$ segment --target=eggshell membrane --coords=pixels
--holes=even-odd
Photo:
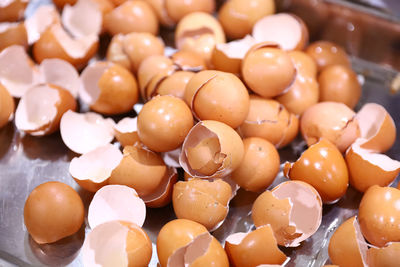
[[[101,31],[102,27],[102,13],[97,3],[91,0],[79,0],[72,6],[68,4],[64,6],[61,18],[64,28],[75,37],[82,37],[90,35],[99,35]]]
[[[15,111],[15,105],[14,100],[10,94],[4,86],[0,83],[0,128],[4,126],[10,121],[13,119],[14,109]]]
[[[85,212],[83,203],[78,193],[69,186],[60,182],[51,181],[42,184],[36,187],[29,195],[25,203],[24,210],[24,219],[25,225],[29,233],[35,242],[39,244],[52,243],[77,232],[81,227],[84,221]]]
[[[270,191],[266,191],[259,196],[253,204],[252,213],[252,218],[256,227],[270,224],[279,245],[283,245],[287,247],[295,247],[312,235],[317,231],[321,223],[322,217],[322,203],[320,195],[313,187],[306,183],[299,181],[288,181],[280,184]]]
[[[80,154],[86,153],[99,147],[110,143],[114,138],[114,127],[115,123],[111,118],[104,119],[101,115],[91,112],[80,114],[72,111],[68,111],[61,117],[60,127],[60,131],[63,142],[68,148],[77,153]],[[80,131],[76,131],[76,129],[80,129]]]
[[[25,10],[29,2],[28,0],[13,0],[9,1],[3,1],[0,5],[0,22],[7,21],[11,22],[16,21],[22,18],[23,18]]]
[[[90,59],[94,56],[98,49],[99,44],[97,35],[90,35],[79,38],[72,38],[59,24],[54,24],[44,31],[37,42],[33,46],[33,54],[36,61],[40,63],[47,58],[60,58],[72,64],[75,68],[80,69],[84,67]]]
[[[228,72],[236,74],[240,74],[242,61],[245,56],[247,52],[256,42],[254,38],[247,34],[243,39],[232,41],[228,43],[223,43],[217,44],[214,48],[211,60],[213,67],[217,70]]]
[[[396,242],[392,243],[388,243],[388,245],[382,248],[378,248],[374,247],[370,248],[367,252],[367,257],[369,266],[373,267],[388,266],[395,266],[398,264],[398,260],[400,255],[400,244],[399,242]]]
[[[35,136],[39,136],[51,134],[59,129],[60,121],[63,114],[69,110],[76,110],[76,102],[72,95],[67,91],[57,86],[49,84],[44,84],[42,85],[38,85],[28,89],[22,97],[15,112],[15,123],[17,128],[21,131],[23,131]]]
[[[19,23],[17,22],[13,23],[3,22],[4,23],[0,23],[0,52],[4,49],[12,45],[20,45],[26,48],[28,47],[27,33],[23,23]]]
[[[116,266],[133,266],[131,267],[147,266],[151,260],[152,252],[152,244],[146,232],[134,223],[123,221],[111,221],[101,224],[92,230],[85,239],[85,241],[82,247],[82,261],[85,266],[102,266],[107,267]]]
[[[43,32],[49,27],[54,24],[59,24],[61,20],[60,15],[56,9],[53,5],[40,5],[33,14],[24,21],[24,24],[26,29],[28,40],[29,45],[31,45],[37,41],[40,37]]]
[[[164,152],[176,149],[182,144],[186,136],[193,125],[193,118],[190,110],[182,99],[167,95],[165,96],[157,96],[145,104],[138,116],[138,134],[141,141],[152,150],[158,152]]]
[[[112,38],[108,46],[106,54],[106,60],[109,61],[116,63],[120,65],[129,70],[132,68],[130,60],[128,56],[125,52],[123,48],[123,42],[124,38],[125,38],[123,34],[117,34],[112,37]]]
[[[225,240],[225,251],[226,251],[231,264],[234,266],[241,266],[245,267],[256,266],[260,266],[260,264],[283,264],[287,259],[286,255],[281,251],[279,249],[272,229],[270,225],[260,226],[254,231],[247,233],[240,232],[232,234]]]
[[[231,177],[238,185],[246,190],[256,192],[264,190],[271,185],[279,171],[280,167],[280,157],[274,145],[264,139],[256,137],[251,137],[243,140],[244,146],[244,158],[239,166],[231,175]]]
[[[136,142],[140,142],[139,137],[137,133],[137,117],[133,118],[126,117],[119,121],[114,127],[115,132],[115,136],[117,140],[121,145],[123,147],[132,145],[136,143]]]
[[[248,50],[242,62],[241,71],[244,81],[251,90],[259,95],[268,98],[277,96],[285,92],[293,82],[296,76],[296,70],[292,61],[286,52],[282,50],[274,44],[264,42],[256,44]],[[264,82],[268,79],[268,83]]]
[[[211,14],[215,11],[215,0],[193,0],[189,1],[181,0],[165,0],[165,8],[168,15],[175,23],[179,22],[182,18],[191,13],[196,12],[203,12]]]
[[[157,87],[156,90],[156,94],[161,95],[170,95],[174,96],[183,100],[185,92],[186,86],[190,80],[195,74],[193,72],[185,71],[177,71],[166,77],[159,82]]]
[[[361,232],[356,216],[355,216],[348,219],[340,225],[332,236],[330,240],[328,249],[330,260],[335,264],[342,267],[361,267],[366,266],[366,263],[368,247],[366,242]]]
[[[140,228],[143,224],[146,216],[146,207],[142,199],[139,197],[134,189],[123,185],[106,185],[98,190],[94,196],[89,206],[88,213],[88,221],[90,228],[94,229],[97,226],[110,221],[125,221],[137,224]]]
[[[377,152],[385,152],[390,149],[393,145],[396,139],[396,127],[394,121],[390,115],[383,106],[373,103],[366,103],[356,115],[356,120],[358,123],[360,130],[360,137],[366,140],[364,143],[360,145],[362,148],[371,150]]]
[[[113,171],[118,165],[122,161],[123,156],[119,149],[115,146],[108,143],[107,145],[99,147],[89,152],[82,155],[82,156],[73,158],[70,164],[69,168],[69,172],[78,184],[85,189],[92,192],[95,192],[108,183],[108,179]]]
[[[180,164],[185,171],[193,177],[206,178],[211,178],[227,176],[239,166],[244,156],[244,147],[243,142],[240,137],[232,128],[225,124],[217,121],[206,120],[198,123],[190,130],[182,146],[182,152],[180,156]]]
[[[375,185],[369,188],[364,194],[360,203],[358,216],[361,230],[364,236],[368,242],[375,246],[381,247],[385,246],[388,242],[396,242],[400,241],[400,228],[398,227],[400,223],[400,208],[398,204],[400,200],[400,190],[395,188],[387,187],[382,187]]]
[[[383,154],[374,153],[360,147],[361,142],[357,141],[347,150],[345,157],[349,172],[349,180],[351,185],[359,191],[364,192],[372,185],[387,186],[391,184],[396,178],[400,171],[400,161],[394,160]]]
[[[199,55],[194,53],[192,53],[189,51],[182,51],[182,50],[175,52],[171,57],[173,63],[183,70],[186,71],[195,71],[195,72],[208,69],[207,68],[207,64],[205,60]]]
[[[174,210],[177,218],[193,220],[205,226],[210,232],[216,229],[224,222],[229,210],[228,203],[232,194],[230,185],[220,179],[212,181],[209,181],[197,179],[193,179],[189,181],[180,181],[174,185],[172,201]]]
[[[304,111],[300,120],[300,130],[308,146],[314,144],[320,140],[320,138],[324,138],[335,144],[340,151],[343,152],[360,136],[359,122],[355,119],[355,112],[342,103],[332,102],[320,102],[310,107]]]
[[[168,28],[169,28],[175,25],[175,23],[169,16],[166,9],[165,4],[166,1],[164,0],[147,0],[147,2],[153,9],[153,10],[157,16],[158,19],[161,24],[162,25]]]
[[[260,42],[270,42],[277,43],[284,50],[303,50],[307,44],[309,36],[307,28],[305,24],[302,19],[297,16],[293,14],[285,13],[276,14],[267,16],[260,19],[255,23],[253,27],[252,34],[255,39]]]
[[[150,5],[144,1],[126,1],[104,16],[104,26],[108,33],[115,35],[119,33],[126,34],[133,32],[145,32],[150,33],[154,35],[158,35],[158,20],[156,15]]]
[[[284,171],[285,176],[293,180],[300,180],[308,183],[311,185],[317,190],[325,204],[329,204],[335,202],[345,194],[348,186],[348,171],[346,163],[342,155],[335,145],[326,139],[321,139],[319,142],[311,146],[305,151],[302,154],[296,162],[292,163],[285,162]]]
[[[298,74],[299,74],[305,78],[311,78],[315,79],[317,76],[317,67],[316,63],[312,57],[306,53],[302,51],[295,50],[293,51],[289,51],[288,54],[292,60],[294,64]]]
[[[328,41],[317,41],[312,43],[306,48],[305,52],[313,58],[317,64],[318,70],[319,71],[328,66],[333,65],[341,65],[351,67],[351,64],[348,56],[343,48],[336,44],[332,42]]]

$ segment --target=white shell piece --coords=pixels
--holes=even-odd
[[[136,132],[137,130],[137,117],[133,118],[127,117],[118,122],[115,127],[115,130],[121,133],[129,133]]]
[[[28,38],[28,44],[31,45],[37,41],[40,37],[43,32],[51,25],[55,23],[60,23],[60,16],[56,8],[52,5],[42,5],[37,8],[34,14],[25,20],[25,27],[27,32]]]

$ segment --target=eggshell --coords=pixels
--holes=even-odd
[[[270,0],[231,0],[233,1],[228,1],[223,4],[218,13],[218,18],[227,36],[232,39],[236,39],[243,38],[245,35],[250,34],[254,25],[257,21],[265,16],[275,13],[275,5],[274,1]]]
[[[88,221],[90,228],[94,229],[96,227],[104,223],[112,221],[125,221],[137,224],[140,228],[143,224],[146,216],[146,208],[144,202],[137,194],[135,190],[129,187],[121,185],[106,185],[98,190],[94,196],[89,206],[88,213]]]
[[[238,185],[246,190],[256,192],[264,190],[271,185],[278,173],[280,168],[280,158],[275,146],[266,140],[256,137],[251,137],[243,140],[244,146],[244,158],[239,166],[231,175],[232,180],[236,182]]]
[[[366,266],[367,254],[368,249],[367,244],[361,232],[356,216],[355,216],[348,219],[340,225],[332,236],[329,242],[329,246],[328,250],[330,259],[332,263],[342,267],[362,267]]]
[[[348,185],[348,171],[346,163],[340,151],[336,147],[336,146],[326,139],[321,139],[319,142],[311,146],[306,150],[305,150],[297,161],[293,163],[286,162],[284,166],[284,172],[285,176],[293,180],[300,180],[308,183],[314,187],[317,190],[325,204],[333,203],[340,199],[346,192]]]
[[[362,233],[368,242],[375,246],[381,247],[385,246],[389,242],[400,242],[400,228],[398,227],[400,223],[400,208],[398,204],[400,201],[400,190],[389,187],[382,187],[375,185],[369,188],[364,194],[361,200],[359,208],[359,213],[358,217]]]
[[[185,71],[197,71],[206,70],[207,66],[205,61],[200,55],[193,53],[189,51],[176,51],[171,57],[172,60],[175,65],[179,66],[179,68]]]
[[[165,0],[165,8],[168,15],[175,23],[179,22],[182,18],[189,14],[194,12],[198,12],[213,13],[215,9],[215,0],[193,0],[189,1],[181,0]]]
[[[119,121],[114,127],[115,132],[115,136],[117,140],[121,145],[122,147],[134,145],[136,142],[140,142],[139,137],[137,133],[137,117],[133,118],[126,117]]]
[[[152,150],[158,152],[164,152],[176,149],[182,144],[186,136],[193,125],[193,118],[190,110],[184,102],[183,100],[172,96],[157,96],[145,104],[144,105],[138,116],[138,134],[141,141]]]
[[[61,9],[66,5],[68,4],[72,5],[76,3],[78,1],[76,0],[53,0],[51,1],[55,4],[57,8]]]
[[[227,176],[239,166],[244,156],[244,147],[243,142],[239,135],[232,128],[225,124],[217,121],[206,120],[198,123],[190,130],[182,146],[182,152],[180,156],[180,164],[185,171],[193,177],[206,178],[210,178]]]
[[[310,107],[304,111],[300,121],[300,129],[303,137],[306,141],[308,146],[316,143],[322,138],[324,138],[335,144],[340,151],[343,152],[359,137],[360,133],[359,124],[357,120],[355,120],[355,112],[342,103],[332,102],[320,102]]]
[[[395,243],[390,243],[386,246],[382,248],[378,248],[374,247],[370,248],[367,252],[368,265],[371,267],[395,266],[398,264],[398,260],[400,255],[400,243],[398,242],[393,242]]]
[[[302,51],[295,50],[293,51],[289,51],[288,54],[292,60],[294,64],[298,74],[299,74],[305,78],[311,78],[315,79],[317,76],[317,65],[313,58],[309,55],[306,53]]]
[[[20,45],[24,47],[26,49],[28,45],[27,34],[26,30],[23,23],[16,22],[12,23],[4,22],[5,23],[0,23],[0,52],[4,49],[12,45]]]
[[[14,109],[15,111],[15,105],[14,100],[10,94],[4,86],[0,83],[0,128],[1,128],[7,124],[7,123],[13,119]]]
[[[158,34],[158,20],[156,15],[150,5],[145,1],[126,1],[104,16],[104,26],[107,32],[111,34],[111,35],[115,35],[119,33],[126,34],[133,32],[145,32],[150,33],[156,35]]]
[[[391,184],[396,178],[400,171],[400,161],[394,160],[383,154],[374,153],[360,147],[360,142],[362,145],[362,141],[359,139],[346,151],[346,155],[345,157],[349,172],[350,184],[359,191],[364,192],[372,185],[387,186]]]
[[[121,152],[116,146],[109,144],[99,147],[79,157],[74,157],[71,162],[69,168],[69,172],[78,184],[85,189],[92,192],[95,192],[108,183],[108,179],[114,169],[118,166],[121,161],[123,157]]]
[[[40,37],[43,32],[47,30],[47,28],[54,24],[59,24],[61,20],[60,15],[56,9],[53,5],[42,5],[37,8],[33,14],[24,21],[24,24],[26,29],[28,40],[29,45],[31,45],[37,41]]]
[[[189,82],[191,78],[196,74],[189,71],[177,71],[165,76],[163,74],[161,79],[157,80],[156,76],[153,80],[158,81],[155,88],[148,90],[153,91],[152,95],[169,95],[174,96],[183,100],[184,100],[184,96],[186,88],[186,86]]]
[[[366,141],[360,145],[361,148],[368,149],[377,152],[385,152],[390,149],[393,145],[396,139],[396,127],[394,121],[390,115],[383,106],[373,103],[366,103],[357,114],[355,118],[359,125],[360,131],[360,137]]]
[[[260,19],[254,24],[252,32],[252,36],[259,42],[270,42],[278,44],[283,50],[303,50],[308,43],[309,35],[307,28],[303,20],[299,17],[293,14],[287,13],[281,13],[277,14],[266,16]]]
[[[39,136],[51,134],[59,129],[60,121],[63,114],[69,110],[76,110],[76,102],[72,95],[67,91],[57,86],[50,84],[44,84],[32,87],[25,92],[20,101],[16,110],[15,117],[15,122],[17,129],[35,136]]]
[[[77,232],[83,223],[85,214],[83,202],[77,192],[69,186],[60,182],[51,181],[42,184],[36,187],[29,195],[25,203],[24,210],[24,221],[27,229],[34,241],[40,244],[48,243],[52,243]]]
[[[99,147],[110,143],[114,138],[114,127],[115,123],[111,118],[104,119],[101,115],[91,112],[80,114],[69,110],[62,116],[60,124],[60,131],[63,142],[68,148],[77,153],[81,154],[86,153]],[[80,131],[75,130],[80,128]]]
[[[134,223],[123,221],[111,221],[102,224],[93,229],[87,236],[82,247],[82,261],[85,266],[101,266],[108,267],[117,266],[126,267],[130,266],[132,267],[147,266],[150,262],[152,254],[152,244],[146,232]]]
[[[188,219],[199,223],[205,226],[210,231],[217,229],[222,224],[226,217],[229,209],[228,203],[232,194],[230,185],[220,179],[212,181],[193,179],[189,181],[180,181],[174,185],[172,200],[174,211],[178,219]]]
[[[305,240],[316,232],[321,223],[322,217],[322,203],[321,198],[318,193],[313,187],[306,183],[301,181],[288,181],[280,184],[271,191],[265,191],[254,201],[252,209],[252,218],[256,227],[270,225],[273,231],[278,244],[288,247],[294,247],[299,246],[301,242]]]
[[[245,267],[256,266],[260,266],[260,264],[283,264],[287,259],[286,255],[278,248],[277,242],[272,229],[270,225],[260,226],[254,231],[247,233],[240,232],[232,234],[225,240],[225,250],[232,265]]]
[[[181,147],[171,151],[161,153],[161,155],[166,165],[172,167],[177,168],[181,168],[180,164],[179,163],[179,158],[181,151]]]
[[[343,48],[336,44],[332,42],[328,41],[317,41],[310,44],[306,49],[306,53],[312,57],[316,62],[318,67],[318,71],[320,71],[324,68],[331,65],[342,65],[347,67],[351,67],[350,61],[348,56]]]
[[[11,21],[16,21],[24,17],[24,12],[29,2],[28,0],[5,0],[7,1],[2,1],[2,3],[0,3],[0,22],[6,21],[13,22]]]
[[[128,56],[125,52],[123,48],[123,41],[125,37],[125,35],[121,34],[117,34],[112,37],[112,38],[108,46],[106,56],[106,60],[109,61],[116,63],[120,65],[129,70],[131,70],[132,66],[130,60]]]
[[[275,45],[273,44],[264,42],[256,44],[247,52],[242,62],[241,71],[244,81],[251,90],[261,96],[268,98],[277,96],[285,92],[293,82],[296,76],[296,70],[292,61],[287,53]],[[268,79],[268,83],[264,82]]]
[[[169,28],[175,25],[175,23],[169,16],[165,7],[165,0],[147,0],[147,2],[153,9],[153,10],[157,16],[157,17],[161,24],[162,25],[168,28]]]

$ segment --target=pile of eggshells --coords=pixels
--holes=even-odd
[[[232,0],[224,2],[217,13],[215,0],[154,0],[140,1],[108,0],[54,0],[55,5],[41,5],[30,18],[23,19],[27,0],[8,0],[0,3],[0,127],[13,120],[19,132],[41,137],[60,130],[63,143],[78,155],[70,161],[69,173],[82,188],[95,193],[88,210],[89,233],[81,250],[84,266],[147,266],[153,253],[150,239],[141,227],[146,219],[146,209],[166,206],[171,202],[177,218],[163,226],[157,237],[157,255],[162,266],[280,266],[290,260],[278,247],[296,247],[316,232],[321,223],[323,204],[331,205],[344,196],[349,184],[364,194],[357,217],[350,218],[337,229],[328,245],[331,262],[340,266],[395,266],[400,256],[400,190],[389,186],[400,172],[400,163],[383,154],[396,142],[395,123],[382,105],[369,103],[354,111],[361,95],[361,86],[344,50],[333,43],[322,41],[308,44],[308,28],[298,16],[285,13],[275,14],[274,2],[270,0]],[[26,200],[24,215],[27,230],[37,243],[52,243],[77,232],[85,220],[84,206],[79,196],[71,187],[59,182],[47,182],[34,189]],[[222,225],[229,212],[229,203],[239,189],[261,193],[252,206],[253,231],[246,233],[234,233],[227,238],[223,247],[210,233]],[[300,132],[308,146],[297,161],[284,163],[283,171],[288,180],[267,191],[281,169],[278,149],[289,145]],[[174,29],[175,50],[167,49],[158,34],[160,25],[166,29]],[[98,56],[100,34],[111,36],[104,60]],[[126,117],[116,122],[109,116],[132,113],[134,107],[138,117]],[[183,168],[185,175],[179,182],[177,168]],[[79,106],[87,106],[91,111],[78,113]],[[14,98],[19,99],[15,113]]]

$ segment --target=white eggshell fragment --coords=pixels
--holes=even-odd
[[[133,118],[126,117],[118,122],[115,126],[115,130],[121,133],[129,133],[136,132],[137,130],[137,117]]]
[[[91,64],[85,68],[81,75],[82,86],[79,89],[79,96],[82,100],[84,102],[90,105],[94,104],[100,96],[101,90],[98,85],[98,82],[103,75],[105,71],[111,67],[114,63],[106,62],[102,62],[98,64]]]
[[[114,138],[114,128],[115,122],[109,118],[105,119],[100,115],[96,113],[90,112],[84,114],[80,114],[72,111],[67,111],[61,119],[60,128],[61,136],[64,143],[68,148],[77,153],[81,154],[86,153],[99,147],[110,143]]]
[[[134,189],[123,185],[107,185],[98,190],[94,196],[89,206],[88,215],[88,220],[89,226],[93,229],[97,226],[103,223],[117,220],[131,222],[136,224],[141,227],[143,225],[146,215],[146,207],[144,201],[139,197]]]
[[[47,28],[53,24],[60,22],[60,16],[56,8],[52,5],[42,5],[36,9],[35,13],[28,18],[24,22],[26,30],[28,37],[28,44],[31,45],[37,41],[41,35]]]
[[[216,44],[216,49],[219,50],[225,54],[228,58],[243,59],[246,54],[251,47],[257,43],[257,39],[256,41],[252,36],[248,35],[241,39],[237,40],[226,43],[222,43]]]

